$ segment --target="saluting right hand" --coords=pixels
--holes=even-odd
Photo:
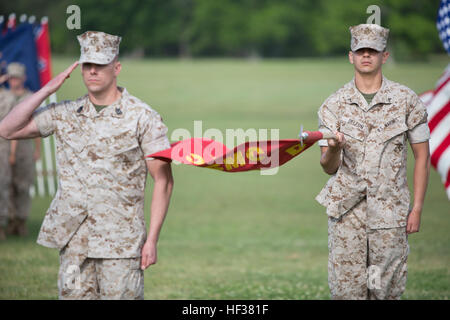
[[[50,95],[58,90],[67,78],[69,78],[72,72],[78,65],[78,61],[72,64],[72,65],[52,79],[42,88],[47,92],[48,95]]]

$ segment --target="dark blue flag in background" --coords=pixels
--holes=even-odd
[[[448,54],[449,52],[450,55],[450,0],[441,0],[436,23],[439,34],[439,36]]]
[[[8,64],[12,62],[19,62],[25,65],[27,78],[26,81],[25,86],[32,91],[36,91],[40,89],[40,84],[36,47],[32,25],[28,23],[22,23],[13,30],[9,30],[4,34],[0,34],[0,65]]]

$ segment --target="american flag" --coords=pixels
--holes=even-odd
[[[38,58],[38,67],[41,87],[43,87],[47,82],[51,80],[51,57],[50,38],[49,34],[48,17],[43,17],[40,23],[34,24],[34,33],[35,37],[36,47]]]
[[[430,142],[431,164],[439,173],[444,184],[449,199],[450,201],[450,63],[439,80],[434,90],[427,91],[420,96],[426,105],[428,114],[428,124],[431,134]]]
[[[436,23],[440,38],[443,43],[444,47],[449,54],[450,52],[450,0],[441,0]]]
[[[438,81],[434,90],[430,90],[420,95],[421,99],[427,105],[428,119],[428,123],[431,134],[430,142],[431,164],[437,170],[440,175],[445,187],[447,195],[450,201],[450,63]],[[450,55],[450,0],[441,0],[436,25],[445,49]]]

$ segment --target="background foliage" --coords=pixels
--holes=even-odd
[[[123,39],[121,49],[124,54],[138,56],[160,56],[203,57],[212,56],[269,57],[330,56],[345,54],[348,50],[350,37],[348,27],[365,22],[369,16],[366,12],[367,6],[375,4],[381,8],[381,24],[391,30],[390,49],[394,56],[404,59],[426,59],[430,53],[442,53],[444,50],[438,37],[435,24],[439,0],[282,0],[129,0],[125,1],[113,0],[63,0],[58,2],[46,0],[17,0],[0,2],[0,14],[7,15],[14,11],[18,16],[23,13],[49,17],[50,21],[52,48],[55,53],[73,54],[78,52],[78,43],[74,40],[76,35],[88,30],[98,30],[121,35]],[[65,11],[70,4],[77,4],[81,10],[81,30],[68,30],[65,23],[69,16]]]
[[[173,165],[175,184],[171,205],[158,242],[158,263],[145,271],[145,299],[330,299],[327,278],[327,217],[325,211],[314,199],[329,178],[320,168],[320,148],[316,145],[279,168],[277,175],[263,176],[257,172],[227,173],[185,165]],[[203,132],[211,128],[219,129],[225,138],[226,129],[279,129],[281,139],[295,139],[301,123],[307,131],[317,129],[317,110],[323,101],[353,76],[353,68],[345,57],[324,59],[270,59],[258,61],[239,59],[163,59],[123,60],[119,83],[131,93],[149,104],[161,114],[169,129],[168,136],[173,141],[179,140],[172,136],[176,128],[184,128],[194,135],[194,121],[202,120]],[[449,203],[439,174],[432,168],[422,217],[420,233],[409,235],[408,280],[403,299],[450,299],[450,234]],[[34,199],[29,221],[30,236],[23,238],[12,236],[0,244],[0,299],[57,299],[58,250],[45,248],[34,243],[52,197]],[[382,69],[386,77],[406,85],[418,93],[432,88],[448,61],[434,59],[428,62],[386,64]],[[74,99],[86,93],[78,67],[58,92],[58,100]],[[76,58],[54,58],[53,63],[55,73],[61,72]],[[145,214],[148,220],[153,183],[149,176],[147,186]],[[413,180],[413,158],[409,149],[408,179],[411,188]],[[224,143],[230,146],[231,142],[224,139]]]

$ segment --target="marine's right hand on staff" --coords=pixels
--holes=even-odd
[[[335,133],[336,139],[327,139],[328,145],[328,147],[334,151],[340,151],[344,146],[346,142],[344,134],[340,132],[336,131]]]
[[[49,81],[42,89],[46,92],[47,96],[51,95],[59,89],[66,79],[70,77],[70,75],[74,69],[78,66],[78,61],[74,63],[65,70]]]
[[[336,131],[334,134],[334,137],[327,139],[328,146],[326,148],[325,146],[321,147],[321,156],[320,163],[322,167],[327,174],[331,175],[336,173],[341,163],[341,152],[346,142],[344,134]]]

